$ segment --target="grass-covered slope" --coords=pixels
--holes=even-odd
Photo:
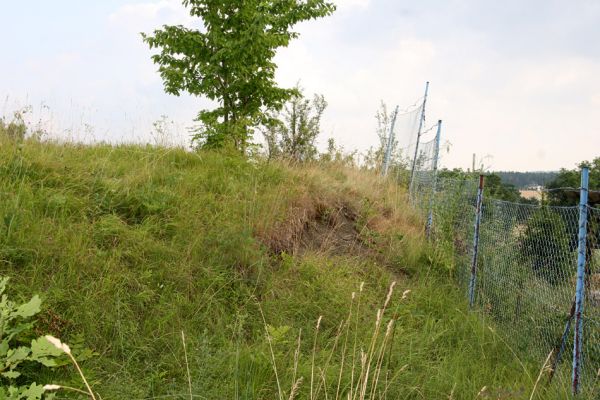
[[[376,350],[386,341],[384,352],[372,351],[380,385],[359,398],[383,398],[386,386],[388,399],[473,399],[485,385],[484,396],[527,399],[533,383],[511,352],[476,316],[469,313],[443,262],[422,242],[420,224],[404,204],[402,192],[371,175],[336,165],[294,167],[248,161],[231,155],[134,146],[82,146],[27,142],[19,145],[3,140],[0,149],[0,275],[11,276],[11,295],[25,299],[38,292],[44,299],[44,310],[37,324],[38,333],[50,333],[72,343],[81,340],[99,354],[82,365],[102,399],[189,398],[187,370],[181,332],[185,332],[192,393],[200,399],[288,399],[295,381],[298,398],[314,398],[344,398],[360,374],[361,348],[368,354],[378,308],[382,306],[392,281],[398,282],[382,320]],[[71,380],[68,368],[54,375],[38,374],[36,378],[61,383]],[[396,322],[385,335],[390,319]]]

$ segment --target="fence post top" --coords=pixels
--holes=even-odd
[[[585,196],[587,196],[587,194],[589,187],[589,168],[587,167],[583,167],[581,171],[581,186],[580,190],[581,192],[585,192]]]
[[[582,176],[585,176],[589,175],[589,167],[585,166],[583,166],[581,172]]]

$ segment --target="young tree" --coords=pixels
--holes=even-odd
[[[151,58],[157,64],[167,93],[178,95],[183,91],[198,96],[202,95],[218,102],[217,109],[200,111],[197,118],[201,125],[195,138],[201,146],[220,147],[230,142],[241,151],[245,151],[255,127],[269,122],[266,111],[279,109],[297,91],[278,87],[274,78],[276,66],[273,60],[278,48],[287,46],[292,39],[299,35],[291,29],[299,22],[329,15],[335,10],[334,4],[324,0],[182,0],[192,16],[202,18],[203,29],[194,29],[181,26],[164,26],[152,35],[142,34],[144,40],[151,49],[157,48],[161,51]]]
[[[320,124],[323,113],[327,106],[327,103],[323,95],[315,94],[312,101],[304,97],[300,89],[298,88],[298,93],[294,95],[286,105],[280,115],[272,115],[272,119],[278,122],[268,125],[263,133],[266,139],[270,158],[280,155],[296,161],[304,161],[315,158],[317,151],[315,144],[316,139],[320,132]]]
[[[364,164],[367,169],[380,169],[382,165],[388,144],[391,117],[386,104],[381,100],[379,109],[376,112],[375,117],[377,122],[376,131],[379,141],[377,148],[370,147],[365,156]],[[396,155],[398,146],[398,142],[396,139],[392,145],[392,156]]]

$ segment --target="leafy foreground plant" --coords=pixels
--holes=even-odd
[[[25,373],[42,367],[55,368],[70,363],[64,358],[65,353],[76,367],[88,389],[91,399],[95,398],[81,370],[68,345],[62,343],[51,335],[34,339],[27,345],[26,337],[31,334],[34,323],[31,319],[40,312],[41,301],[38,295],[33,296],[29,302],[19,305],[9,299],[5,292],[9,278],[0,278],[0,400],[38,400],[42,398],[51,399],[55,396],[50,391],[62,388],[88,394],[77,389],[58,385],[42,385],[35,382],[31,383],[24,383]]]

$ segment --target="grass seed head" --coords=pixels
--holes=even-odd
[[[382,309],[378,309],[377,312],[376,322],[376,326],[378,326],[380,325],[383,313],[383,311]]]
[[[486,387],[488,386],[486,386],[482,387],[482,388],[477,395],[477,397],[481,396],[485,394],[486,394],[488,388]]]
[[[394,290],[395,284],[396,286],[396,281],[393,281],[390,286],[386,299],[384,304],[384,308],[388,308],[387,307],[391,299]]]
[[[71,354],[71,350],[69,346],[65,343],[61,343],[60,339],[56,338],[55,337],[50,335],[46,335],[45,338],[46,340],[58,349],[61,350],[65,353],[70,355]]]
[[[390,334],[391,333],[394,321],[392,318],[388,323],[386,331],[386,335],[384,336],[388,337]]]

